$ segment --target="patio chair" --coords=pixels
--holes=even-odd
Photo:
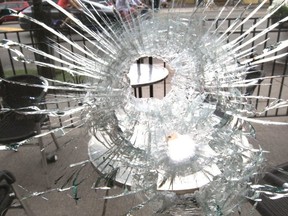
[[[0,143],[2,146],[2,150],[17,150],[20,145],[28,143],[35,136],[41,134],[42,127],[45,122],[50,130],[50,123],[47,115],[40,112],[44,107],[44,102],[48,87],[48,81],[42,77],[31,75],[19,75],[2,80],[0,85],[2,101],[2,107],[0,111]],[[42,159],[42,163],[45,175],[46,175],[48,188],[50,184],[49,184],[47,168],[47,160],[44,146],[42,136],[38,136],[37,140],[39,145]],[[57,149],[59,149],[59,145],[55,136],[54,133],[50,133]]]
[[[246,87],[245,95],[248,96],[249,96],[253,95],[254,91],[256,88],[256,87],[260,85],[263,80],[263,79],[260,78],[263,77],[263,72],[262,72],[258,70],[249,70],[250,73],[246,75],[246,80],[249,81],[250,86]]]
[[[268,195],[262,194],[261,193],[260,197],[262,201],[258,202],[256,205],[256,209],[261,215],[266,216],[287,216],[288,210],[288,197],[284,197],[276,199],[270,199]],[[260,181],[259,184],[266,185],[270,185],[276,187],[278,191],[279,192],[283,191],[284,194],[286,192],[283,190],[288,188],[287,181],[288,183],[288,174],[287,176],[288,168],[288,163],[284,163],[266,172],[264,176]],[[250,201],[254,206],[255,202],[256,201]]]
[[[6,170],[2,170],[1,172],[0,170],[0,214],[1,216],[5,216],[8,210],[14,208],[22,208],[28,216],[35,216],[35,215],[27,204],[26,201],[21,199],[18,192],[14,186],[13,184],[16,180],[12,173]],[[19,203],[14,203],[17,199]]]
[[[256,87],[260,85],[263,80],[262,77],[264,77],[264,72],[261,70],[257,68],[251,67],[248,71],[247,76],[246,74],[245,80],[249,81],[246,83],[251,85],[246,87],[245,94],[246,96],[250,96],[253,95],[254,91],[256,88]],[[252,62],[256,61],[254,60],[255,54],[251,54],[250,57],[250,59],[253,59]]]

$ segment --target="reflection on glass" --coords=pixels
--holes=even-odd
[[[54,34],[59,40],[51,45],[57,55],[42,52],[28,45],[14,43],[8,40],[2,41],[1,47],[10,50],[18,61],[28,62],[43,67],[50,67],[69,75],[74,79],[78,78],[83,81],[79,83],[62,80],[50,80],[47,108],[40,110],[53,118],[65,119],[59,126],[56,122],[53,131],[68,133],[83,126],[89,135],[88,146],[89,159],[101,176],[94,182],[93,190],[111,190],[117,182],[125,190],[115,195],[105,195],[105,199],[116,198],[138,193],[144,196],[143,202],[131,209],[129,213],[140,209],[152,201],[157,207],[155,213],[181,215],[200,212],[205,215],[227,215],[236,209],[244,197],[255,198],[250,187],[253,178],[262,168],[264,159],[262,148],[255,148],[248,143],[247,135],[255,135],[250,122],[259,122],[251,117],[259,113],[248,100],[262,97],[246,95],[247,87],[254,86],[259,77],[251,80],[245,79],[250,70],[262,62],[277,59],[272,49],[254,57],[247,57],[252,49],[246,45],[257,42],[257,38],[266,33],[266,29],[251,38],[246,38],[260,23],[270,16],[265,17],[242,34],[232,38],[232,33],[240,29],[246,20],[238,19],[228,28],[222,27],[231,13],[225,14],[222,10],[214,21],[209,23],[197,10],[204,13],[208,8],[193,8],[189,15],[172,8],[165,13],[151,10],[151,16],[134,16],[127,22],[119,17],[117,22],[107,22],[94,31],[75,17],[70,17],[78,26],[69,26],[76,32],[75,38],[80,37],[88,40],[83,46],[51,27],[23,14],[18,15],[38,24]],[[141,81],[142,68],[134,62],[144,56],[162,60],[174,70],[169,85],[170,91],[161,98],[153,97],[135,97],[131,92],[131,86],[151,85]],[[71,163],[69,168],[82,167],[76,172],[67,174],[69,180],[73,179],[72,186],[64,185],[53,190],[58,191],[73,189],[76,200],[78,191],[78,182],[83,168],[89,161]],[[22,49],[28,50],[53,60],[53,64],[36,61],[30,56],[23,55]],[[171,71],[162,66],[165,75],[155,80],[151,77],[155,75],[148,62],[148,82],[154,83],[169,77]],[[274,101],[264,109],[267,110],[287,106],[287,101],[279,99]],[[84,8],[95,27],[101,24]],[[70,15],[50,0],[50,4],[68,15]],[[68,50],[67,46],[73,46],[73,51]],[[133,73],[134,68],[137,75],[135,80]],[[66,43],[60,44],[60,39]],[[51,104],[57,104],[56,108]],[[58,106],[62,103],[67,105]]]

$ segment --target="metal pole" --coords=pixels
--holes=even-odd
[[[49,54],[53,54],[53,50],[51,48],[48,44],[48,39],[51,35],[51,33],[45,29],[36,24],[33,24],[34,34],[35,39],[37,48],[42,51]],[[51,23],[51,12],[50,14],[51,6],[49,5],[43,5],[42,0],[33,0],[33,11],[35,19],[48,25],[52,24]],[[43,67],[38,67],[38,74],[44,77],[48,78],[53,79],[55,75],[55,71],[51,68]],[[35,53],[35,57],[37,61],[39,61],[49,63],[54,63],[49,59],[45,58],[45,57]]]
[[[1,78],[5,78],[4,72],[1,60],[0,58],[0,76]]]

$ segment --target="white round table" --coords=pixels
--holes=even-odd
[[[169,74],[169,72],[166,68],[161,65],[157,64],[152,65],[150,64],[136,64],[136,63],[131,65],[128,75],[129,80],[130,78],[130,83],[132,87],[138,87],[150,85],[160,82],[167,78]]]
[[[120,156],[121,152],[115,151],[111,152],[111,144],[113,144],[113,139],[107,134],[102,131],[91,131],[91,136],[88,145],[88,154],[91,162],[100,173],[104,174],[113,173],[117,168],[117,172],[114,179],[117,183],[124,184],[128,186],[132,186],[132,180],[131,175],[137,171],[131,166],[122,162]],[[212,162],[212,163],[206,165],[200,170],[193,173],[187,173],[187,175],[181,176],[176,176],[172,179],[167,179],[163,181],[166,177],[165,173],[162,169],[157,170],[158,175],[157,182],[157,191],[172,191],[180,194],[193,192],[203,186],[214,180],[215,176],[221,175],[222,171],[218,168],[217,164]],[[134,134],[130,139],[131,143],[134,143],[135,148],[143,144],[143,140],[147,140],[147,132],[140,126],[135,129]],[[251,156],[251,151],[249,150],[251,147],[247,138],[245,136],[241,137],[242,142],[236,144],[245,149],[242,154],[243,156],[243,163],[247,163],[247,161]],[[168,151],[172,144],[184,148],[183,151],[188,151],[183,142],[188,142],[189,146],[193,140],[189,139],[182,139],[188,136],[182,135],[179,137],[171,137],[173,144],[168,139]],[[217,153],[207,144],[197,148],[199,152],[205,152],[206,157],[217,157]],[[215,121],[214,124],[218,125],[223,117],[215,114],[214,117]],[[237,118],[233,118],[233,120],[226,122],[232,127],[238,123]],[[114,160],[110,159],[108,155],[114,156]]]

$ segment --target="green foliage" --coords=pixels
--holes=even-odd
[[[287,16],[288,16],[288,6],[283,6],[275,12],[272,16],[272,18],[280,18],[278,19],[282,18],[281,19]]]

